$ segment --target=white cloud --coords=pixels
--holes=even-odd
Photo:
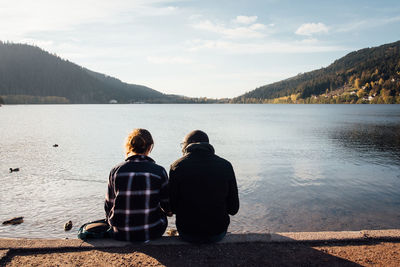
[[[189,64],[193,63],[193,60],[187,58],[179,57],[166,57],[152,56],[148,56],[147,59],[148,62],[155,64]]]
[[[232,27],[234,28],[227,27],[223,24],[215,24],[208,20],[206,20],[193,25],[194,28],[211,32],[223,35],[225,37],[234,39],[247,38],[261,38],[265,36],[265,33],[263,32],[267,27],[266,25],[258,23],[247,26],[239,27]]]
[[[303,24],[297,29],[295,33],[299,35],[303,35],[310,36],[314,34],[321,33],[328,33],[328,28],[325,24],[321,23],[306,23],[304,24]]]
[[[310,45],[315,44],[313,45],[318,45],[318,39],[312,38],[306,38],[308,39],[304,39],[300,41],[298,41],[298,43]]]
[[[177,12],[177,7],[155,5],[162,3],[168,4],[172,0],[137,0],[133,1],[117,0],[113,1],[103,0],[87,0],[83,1],[77,0],[60,0],[56,1],[50,0],[24,0],[12,1],[0,0],[0,35],[3,40],[26,37],[27,34],[37,32],[70,30],[74,26],[99,22],[104,23],[114,23],[122,18],[119,14],[128,13],[135,16],[156,16],[173,14]]]
[[[34,45],[39,47],[45,50],[47,50],[54,45],[54,42],[51,40],[41,40],[30,38],[25,38],[18,40],[18,43],[28,44],[30,45]]]
[[[381,27],[388,24],[395,23],[400,21],[400,16],[395,16],[393,17],[389,17],[370,19],[360,20],[356,21],[352,21],[349,23],[340,25],[336,27],[336,31],[339,32],[350,32],[357,31],[365,29],[369,29],[373,27]]]
[[[315,53],[320,52],[343,51],[347,50],[346,48],[335,46],[324,45],[318,44],[317,40],[313,39],[305,39],[307,40],[293,42],[271,41],[265,41],[258,43],[237,43],[229,41],[217,40],[194,40],[188,43],[188,51],[194,52],[204,50],[217,50],[221,51],[225,53],[234,54],[255,54],[278,53]]]
[[[242,24],[250,24],[255,22],[258,18],[257,16],[237,16],[235,20],[234,21],[234,22]]]
[[[257,23],[255,24],[253,24],[249,26],[249,29],[256,31],[259,30],[263,30],[267,29],[267,26],[263,24]]]

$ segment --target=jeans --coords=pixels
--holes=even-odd
[[[210,236],[199,235],[187,234],[180,232],[179,231],[179,235],[184,241],[192,243],[212,243],[221,241],[225,236],[227,232],[225,231],[219,234]]]

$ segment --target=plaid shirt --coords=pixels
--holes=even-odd
[[[128,158],[123,162],[113,168],[110,173],[107,192],[105,202],[105,210],[107,219],[114,231],[114,238],[122,240],[139,240],[144,241],[161,236],[164,232],[167,225],[166,212],[170,211],[168,195],[168,177],[164,168],[158,165],[149,157],[142,155],[135,155]]]

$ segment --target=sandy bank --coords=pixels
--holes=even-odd
[[[209,245],[194,245],[183,242],[176,237],[167,237],[144,244],[114,241],[110,239],[83,241],[76,239],[63,240],[59,239],[0,239],[0,266],[38,265],[43,266],[75,266],[79,265],[92,266],[147,265],[159,266],[216,265],[226,266],[239,265],[253,266],[284,265],[288,266],[301,265],[346,265],[350,266],[373,265],[397,266],[400,261],[400,230],[395,229],[391,230],[374,230],[331,232],[309,232],[258,234],[229,234],[221,243]]]

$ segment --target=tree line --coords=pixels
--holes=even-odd
[[[353,52],[337,60],[328,67],[306,73],[278,82],[260,87],[239,97],[233,99],[233,102],[240,103],[274,103],[278,102],[285,103],[400,103],[400,41],[372,48],[367,48]]]
[[[112,100],[118,103],[332,103],[400,103],[400,41],[372,48],[367,48],[352,52],[334,62],[328,67],[301,74],[282,81],[260,87],[236,98],[225,99],[194,98],[175,95],[168,95],[144,86],[125,83],[115,78],[89,70],[59,57],[34,46],[0,41],[0,103],[19,104],[29,104],[108,103]]]
[[[150,102],[172,102],[182,98],[179,96],[167,95],[150,88],[139,85],[125,83],[115,78],[89,70],[62,58],[54,54],[51,54],[35,46],[5,42],[0,42],[0,95],[5,103],[11,103],[15,104],[22,103],[95,103],[109,103],[111,99],[121,103]]]

